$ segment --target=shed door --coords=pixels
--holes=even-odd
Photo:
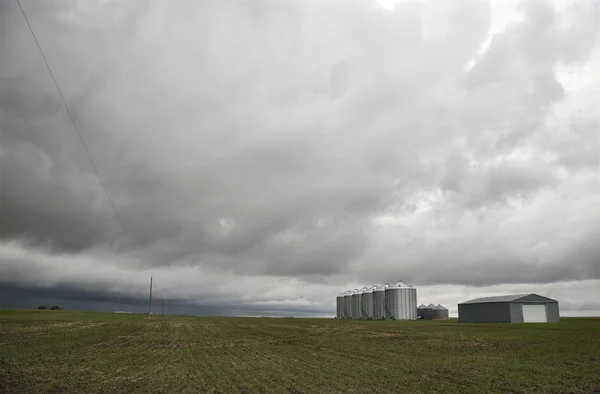
[[[546,308],[545,304],[529,305],[531,304],[522,304],[523,318],[523,322],[547,322]]]

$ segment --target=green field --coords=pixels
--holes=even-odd
[[[554,324],[473,325],[454,321],[366,322],[289,318],[230,318],[166,317],[57,311],[6,311],[0,311],[0,393],[80,392],[91,393],[138,392],[142,393],[203,392],[342,393],[493,392],[590,393],[600,389],[600,319],[566,319]]]

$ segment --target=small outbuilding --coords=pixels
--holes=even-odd
[[[435,308],[435,319],[444,319],[444,320],[449,318],[449,310],[440,304],[438,304]]]
[[[549,322],[557,322],[560,320],[559,313],[558,301],[532,293],[526,294],[509,295],[480,298],[475,299],[458,304],[459,322],[480,323],[496,323]]]
[[[425,309],[427,309],[426,305],[422,304],[417,307],[417,315],[419,319],[424,319],[425,317]]]
[[[421,304],[417,309],[417,313],[420,319],[427,320],[434,320],[449,319],[449,313],[448,309],[441,305],[436,305],[432,304],[426,305]]]

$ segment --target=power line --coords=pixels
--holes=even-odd
[[[127,231],[115,205],[94,162],[77,125],[64,97],[55,77],[50,67],[46,57],[36,36],[32,28],[28,18],[19,0],[16,0],[19,7],[41,55],[43,59],[54,84],[64,106],[87,156],[90,162],[102,188],[106,195],[114,213],[122,229],[126,236],[131,236]],[[132,238],[137,242],[136,238],[131,234]]]

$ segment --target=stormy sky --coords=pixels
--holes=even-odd
[[[0,0],[0,306],[35,307],[41,302],[56,302],[78,310],[144,309],[150,275],[154,276],[154,296],[203,314],[292,315],[332,316],[336,295],[348,289],[402,279],[418,287],[418,303],[443,303],[455,315],[457,302],[493,294],[534,292],[560,300],[562,315],[599,315],[600,307],[600,1],[483,1],[260,0],[172,2],[157,0],[20,0],[81,135],[80,140],[16,0]]]

